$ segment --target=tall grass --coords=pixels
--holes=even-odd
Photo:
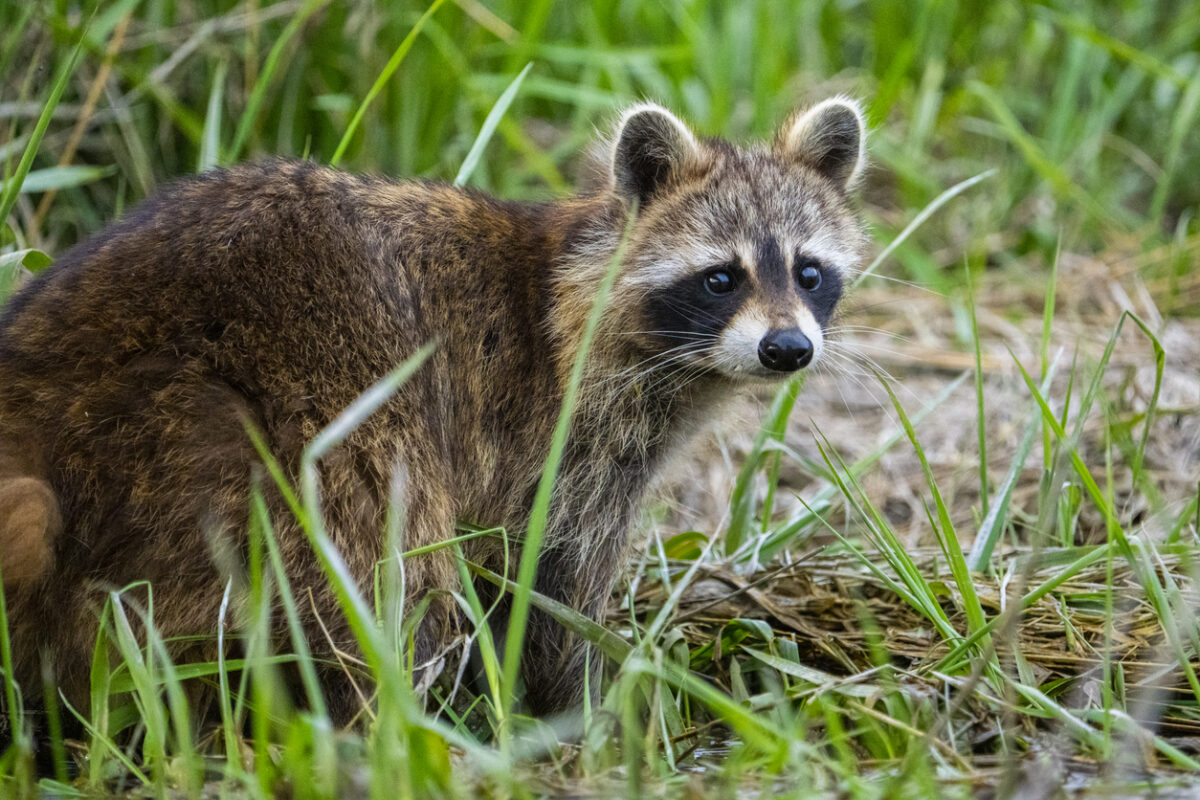
[[[81,41],[85,56],[70,93],[83,94],[123,16],[133,13],[106,92],[111,107],[93,110],[75,163],[118,166],[118,172],[72,192],[29,237],[62,248],[164,179],[192,171],[207,140],[222,141],[222,161],[267,153],[301,155],[394,174],[454,178],[490,106],[527,62],[533,67],[499,132],[504,147],[495,147],[472,181],[510,197],[540,197],[564,187],[593,125],[616,105],[645,96],[669,103],[703,131],[736,137],[769,135],[797,104],[840,89],[869,99],[872,121],[886,124],[874,137],[872,195],[884,197],[899,214],[879,221],[883,240],[951,182],[1002,166],[1004,186],[958,203],[957,219],[989,224],[951,239],[977,268],[995,231],[1026,230],[1004,254],[1015,259],[1032,249],[1048,253],[1062,230],[1074,241],[1099,243],[1110,229],[1171,233],[1176,218],[1200,198],[1188,176],[1200,168],[1191,136],[1200,66],[1195,54],[1200,27],[1186,2],[1153,2],[1121,7],[1002,5],[965,0],[917,4],[880,0],[853,5],[765,0],[734,5],[712,2],[536,4],[300,3],[227,7],[201,0],[179,3],[144,0],[105,6],[94,16],[70,3],[11,4],[0,13],[7,33],[5,84],[11,159],[53,82],[46,63],[66,64],[72,46]],[[932,264],[920,257],[951,230],[949,222],[932,226],[900,255],[904,269],[921,281],[931,277]],[[71,105],[38,158],[52,165],[79,109]],[[223,114],[203,113],[215,97]],[[959,280],[948,274],[935,276],[939,285]]]
[[[5,790],[207,796],[530,797],[575,787],[616,797],[661,794],[889,797],[970,796],[979,756],[998,757],[1004,770],[1048,740],[1058,754],[1106,761],[1135,750],[1187,771],[1198,767],[1186,743],[1156,729],[1163,718],[1194,720],[1200,711],[1193,570],[1200,499],[1162,496],[1146,463],[1165,369],[1165,347],[1152,323],[1123,316],[1095,364],[1052,352],[1061,253],[1116,250],[1136,259],[1167,313],[1186,318],[1200,312],[1195,280],[1200,152],[1194,133],[1200,98],[1200,19],[1189,2],[1004,4],[967,0],[828,2],[677,0],[662,2],[395,2],[127,0],[93,6],[50,0],[0,5],[0,301],[23,278],[174,176],[267,153],[307,157],[349,168],[462,182],[512,198],[541,199],[565,192],[593,130],[622,104],[646,96],[671,105],[703,132],[741,138],[769,136],[795,106],[840,90],[866,98],[875,128],[865,202],[880,249],[861,282],[898,277],[942,292],[967,321],[960,339],[975,367],[919,409],[887,385],[898,425],[876,448],[847,461],[844,444],[819,436],[819,461],[798,454],[787,438],[800,383],[780,390],[731,485],[726,526],[650,542],[622,587],[621,618],[605,628],[532,591],[533,559],[521,561],[516,583],[460,559],[463,587],[454,600],[471,622],[486,688],[436,686],[423,701],[408,639],[423,608],[402,619],[404,557],[393,528],[372,607],[325,536],[312,465],[417,367],[419,356],[366,394],[308,448],[300,486],[291,487],[260,442],[260,454],[317,552],[359,641],[365,712],[352,731],[333,730],[296,607],[304,587],[288,586],[261,494],[254,505],[249,557],[213,630],[221,653],[214,662],[176,663],[153,625],[152,591],[135,585],[113,593],[101,614],[88,708],[64,708],[85,741],[64,745],[59,719],[47,719],[48,742],[35,744],[12,682],[5,681],[13,743],[0,759]],[[586,706],[565,746],[552,726],[523,717],[514,699],[518,648],[500,649],[471,579],[495,583],[516,597],[508,642],[518,644],[527,607],[537,607],[592,642],[609,667],[598,706]],[[853,655],[833,641],[818,660],[782,631],[808,625],[762,587],[813,555],[842,559],[930,631],[928,658],[907,666],[888,649],[890,634],[870,596],[855,599],[866,654]],[[988,453],[1004,452],[993,424],[977,305],[983,285],[1043,285],[1046,301],[1036,363],[1013,359],[1026,402],[1010,464],[988,472]],[[979,449],[970,526],[951,513],[952,491],[931,462],[923,432],[972,376]],[[904,449],[918,459],[932,558],[914,552],[867,485],[881,458]],[[1097,667],[1074,680],[1040,680],[1017,632],[1026,615],[1052,605]],[[1170,695],[1113,656],[1131,591],[1152,615],[1158,659],[1183,690]],[[1142,332],[1154,372],[1153,392],[1133,418],[1105,386],[1114,350],[1124,327]],[[704,608],[683,604],[694,587],[715,579],[768,608],[767,619],[732,615],[702,644],[693,637]],[[819,481],[791,516],[782,511],[781,468],[796,461]],[[1163,538],[1132,521],[1116,498],[1119,481],[1165,518]],[[199,680],[217,694],[216,724],[203,724],[188,691]],[[1032,501],[1015,493],[1040,443],[1040,477]],[[1083,513],[1099,515],[1099,539],[1076,540]],[[272,651],[276,614],[291,632],[289,652]],[[304,701],[296,704],[282,673],[298,673]],[[225,657],[226,639],[238,639],[243,659]],[[1103,637],[1078,633],[1099,614]],[[540,497],[548,499],[555,471],[548,468]],[[989,605],[996,584],[1007,605]]]

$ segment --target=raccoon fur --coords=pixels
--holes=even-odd
[[[106,593],[139,581],[153,586],[153,622],[163,638],[180,643],[175,658],[209,657],[229,570],[217,566],[216,549],[247,558],[250,489],[262,469],[246,428],[256,428],[293,481],[304,446],[373,383],[430,341],[437,350],[389,401],[320,461],[319,476],[326,528],[360,589],[369,597],[383,544],[393,476],[403,470],[404,550],[447,540],[459,521],[504,528],[520,543],[592,302],[628,226],[628,243],[596,333],[552,501],[535,589],[599,619],[620,569],[639,502],[668,459],[744,384],[784,378],[822,358],[825,328],[867,241],[849,197],[863,164],[864,121],[854,102],[835,97],[791,118],[773,143],[745,148],[696,136],[669,111],[649,103],[624,112],[606,146],[600,185],[567,200],[538,204],[508,202],[448,185],[354,176],[306,162],[274,160],[211,172],[178,182],[67,254],[13,298],[0,318],[0,557],[18,685],[36,697],[44,663],[75,708],[86,708],[93,646]],[[266,492],[266,502],[311,647],[318,657],[355,649],[353,636],[307,539],[279,493]],[[521,664],[529,711],[541,715],[575,707],[585,686],[586,646],[549,618],[534,611]],[[432,600],[416,634],[417,664],[451,639],[458,623],[447,593],[460,585],[454,556],[445,548],[406,559],[406,601]],[[321,674],[332,716],[346,722],[360,707],[359,697],[340,669]],[[497,542],[482,536],[465,544],[467,557],[500,571],[505,561]]]

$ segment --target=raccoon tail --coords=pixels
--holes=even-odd
[[[0,476],[0,574],[5,589],[34,582],[47,574],[52,565],[55,541],[62,530],[62,519],[58,499],[49,484],[40,478],[26,475]]]

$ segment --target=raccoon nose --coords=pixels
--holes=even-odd
[[[798,329],[786,329],[788,330],[771,331],[761,340],[758,350],[759,358],[763,365],[771,369],[783,372],[791,372],[806,366],[813,358],[813,347],[810,339]]]

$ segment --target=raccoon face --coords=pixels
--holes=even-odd
[[[719,140],[699,140],[667,110],[649,104],[627,111],[619,127],[612,159],[613,188],[638,214],[613,300],[631,315],[623,322],[647,363],[674,369],[692,368],[736,379],[784,377],[820,360],[825,344],[825,332],[852,271],[860,264],[866,241],[861,223],[848,206],[848,195],[863,164],[864,123],[856,104],[837,97],[789,120],[771,147],[741,149]]]

